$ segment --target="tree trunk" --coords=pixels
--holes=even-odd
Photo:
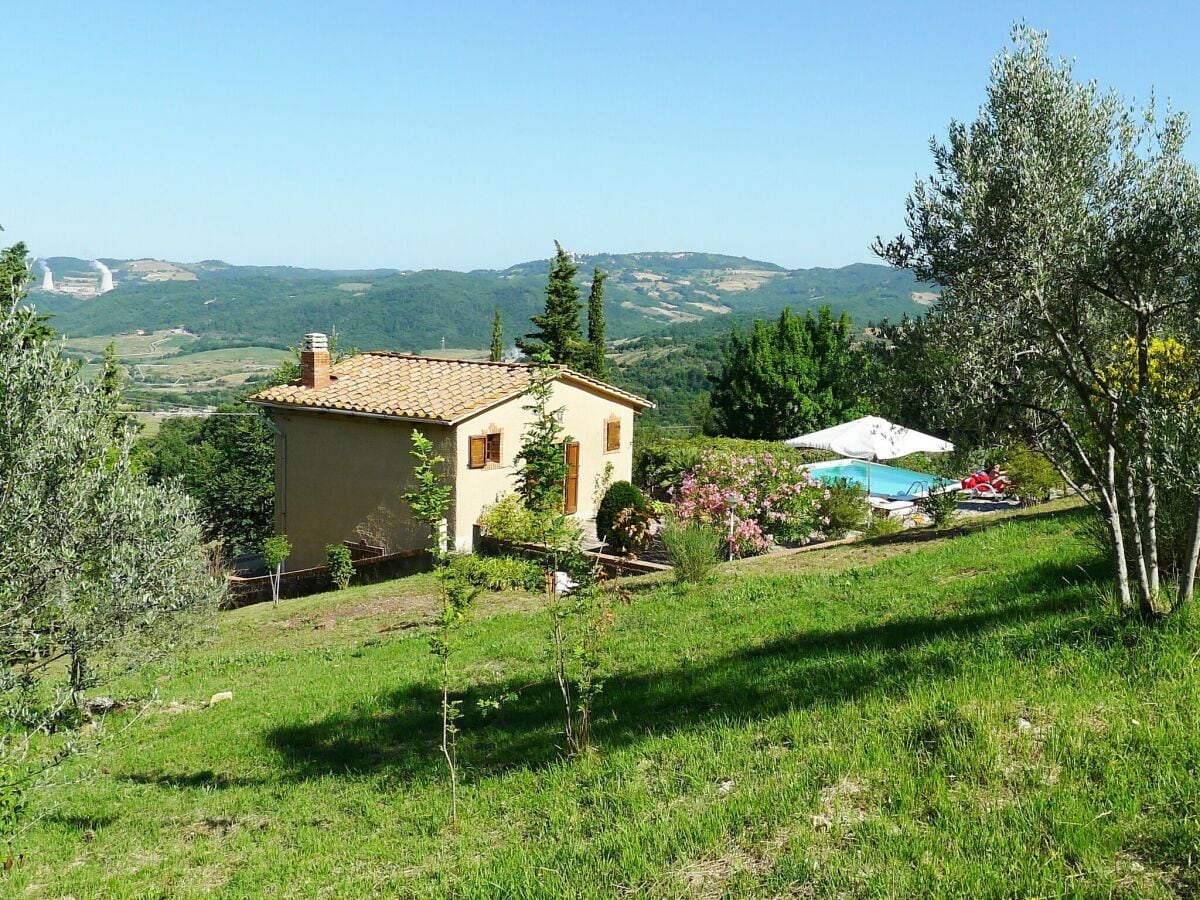
[[[450,719],[451,712],[449,703],[448,686],[449,672],[448,657],[443,657],[442,712],[442,723],[443,727],[441,748],[448,766],[451,784],[451,823],[455,828],[458,822],[457,813],[457,773]]]
[[[1147,582],[1142,601],[1142,613],[1148,617],[1156,617],[1159,613],[1156,603],[1159,591],[1159,576],[1157,551],[1156,494],[1153,479],[1153,464],[1149,442],[1150,428],[1146,406],[1146,395],[1150,388],[1149,376],[1150,321],[1148,312],[1139,311],[1137,319],[1138,359],[1138,375],[1136,416],[1138,444],[1140,456],[1138,469],[1142,478],[1142,508],[1140,512],[1144,518],[1144,527],[1142,531],[1141,553],[1146,571]]]
[[[1145,552],[1149,584],[1152,599],[1157,600],[1160,588],[1160,575],[1158,559],[1157,514],[1157,503],[1156,488],[1153,478],[1153,463],[1148,451],[1145,451],[1143,474],[1144,479],[1143,494],[1145,522]]]
[[[1102,499],[1105,505],[1110,533],[1113,542],[1115,559],[1115,572],[1119,604],[1122,611],[1126,613],[1132,612],[1133,607],[1129,584],[1125,542],[1117,496],[1115,465],[1115,448],[1109,445],[1107,457],[1107,467],[1105,473],[1107,484],[1099,486]]]
[[[1184,562],[1179,576],[1180,580],[1179,594],[1176,607],[1179,608],[1190,602],[1194,596],[1197,567],[1200,562],[1200,499],[1198,499],[1196,514],[1194,520],[1188,555]]]
[[[1151,588],[1146,559],[1146,547],[1143,530],[1139,513],[1132,466],[1126,464],[1124,481],[1126,509],[1125,518],[1129,525],[1131,533],[1129,548],[1133,553],[1139,591],[1140,605],[1144,613],[1147,606],[1152,604],[1153,593]]]

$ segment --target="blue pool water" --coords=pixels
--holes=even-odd
[[[870,492],[872,496],[889,498],[906,499],[922,496],[930,490],[957,483],[924,473],[877,463],[870,463]],[[868,480],[866,461],[860,460],[844,459],[810,465],[807,469],[814,478],[827,482],[839,478],[845,478],[866,488]]]

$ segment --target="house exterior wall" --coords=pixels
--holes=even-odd
[[[451,529],[457,549],[470,551],[474,525],[483,509],[516,488],[517,457],[522,435],[532,415],[522,408],[528,399],[521,397],[475,415],[456,426],[455,459],[456,505]],[[563,408],[563,432],[580,444],[578,518],[592,518],[596,510],[595,492],[598,478],[602,477],[607,464],[612,463],[611,481],[630,480],[632,471],[632,445],[634,409],[598,392],[577,385],[555,382],[551,409]],[[469,437],[497,429],[501,431],[501,463],[480,469],[470,469]],[[613,418],[620,421],[621,448],[612,452],[605,452],[605,422]]]
[[[485,507],[514,490],[521,437],[531,416],[523,407],[527,398],[518,397],[471,417],[454,427],[328,412],[270,409],[276,428],[276,533],[286,534],[294,546],[286,567],[291,570],[324,564],[327,544],[365,538],[391,552],[427,547],[427,533],[412,521],[410,507],[400,497],[412,488],[411,434],[418,427],[447,461],[446,471],[453,474],[453,494],[447,522],[450,545],[461,552],[473,549],[474,525]],[[595,516],[595,489],[608,464],[612,465],[611,481],[631,478],[634,409],[586,387],[555,382],[552,408],[563,408],[563,431],[580,445],[577,517],[588,518]],[[495,430],[501,431],[500,463],[480,469],[469,468],[471,436]],[[611,418],[620,421],[620,449],[605,451],[605,425]]]
[[[271,409],[276,428],[275,532],[288,535],[294,547],[285,567],[292,570],[325,564],[327,544],[366,537],[370,543],[382,545],[389,551],[416,550],[428,545],[427,533],[412,520],[410,508],[400,497],[412,488],[411,434],[415,426],[434,442],[437,452],[446,457],[453,472],[455,450],[452,430],[445,426],[339,414]]]

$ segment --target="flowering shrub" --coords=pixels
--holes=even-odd
[[[653,517],[650,512],[632,507],[628,507],[618,512],[609,530],[609,541],[613,549],[628,553],[635,556],[649,545],[653,537]]]
[[[831,523],[824,506],[831,500],[831,493],[796,461],[768,452],[755,456],[739,456],[707,452],[693,469],[685,474],[678,489],[671,489],[675,515],[682,521],[697,521],[713,525],[725,538],[725,550],[741,556],[765,552],[773,542],[807,542],[822,539]]]

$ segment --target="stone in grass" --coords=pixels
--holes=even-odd
[[[208,706],[210,707],[222,702],[232,700],[233,698],[233,691],[224,691],[215,694],[209,699]]]

